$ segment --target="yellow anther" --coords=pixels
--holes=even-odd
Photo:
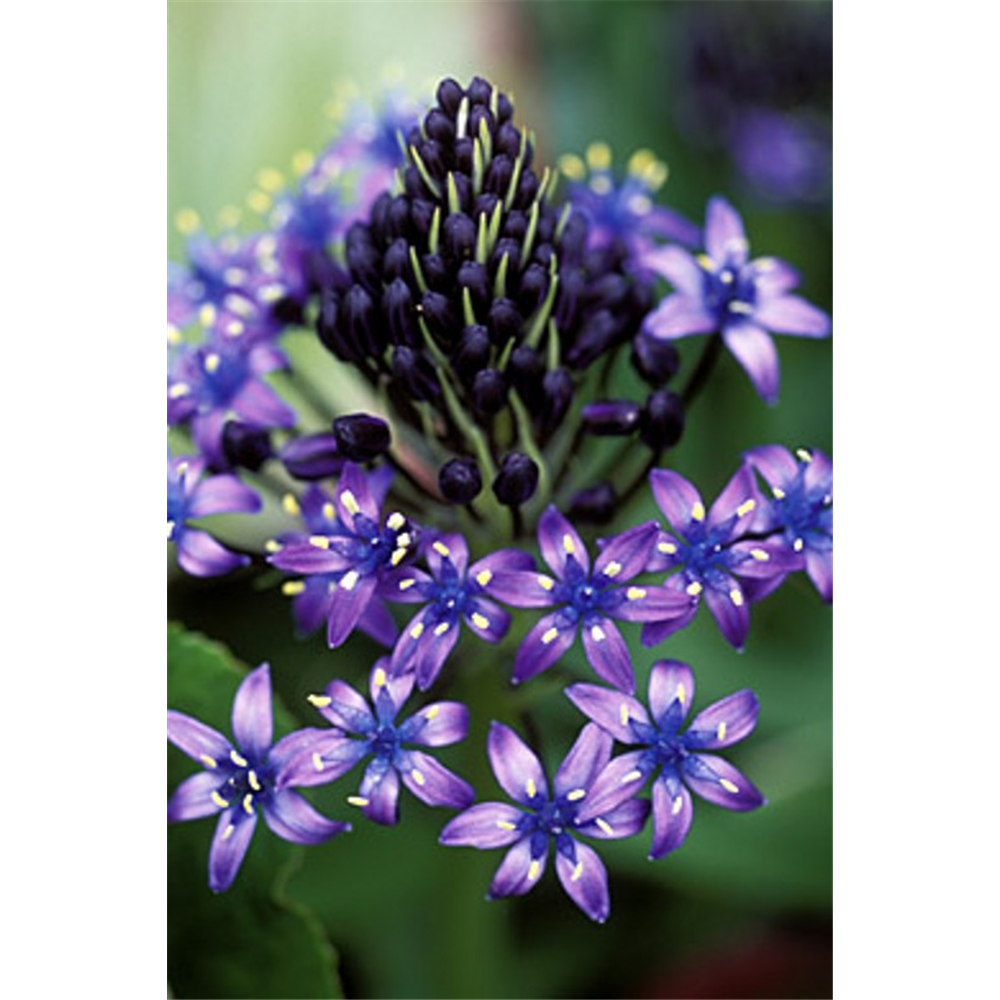
[[[627,783],[642,779],[642,773],[637,769],[636,769],[629,772],[621,778],[621,783]]]
[[[345,508],[351,515],[355,515],[360,511],[360,507],[353,493],[346,489],[341,492],[340,497],[341,502]]]
[[[540,587],[547,591],[551,591],[554,587],[554,581],[547,576],[539,575],[537,581]]]
[[[493,578],[493,573],[488,569],[484,569],[477,574],[475,578],[476,582],[482,587],[486,587]]]
[[[574,802],[583,799],[586,795],[586,790],[581,788],[579,789],[575,789],[569,792],[566,797],[567,801]]]
[[[748,499],[736,508],[736,513],[738,517],[743,517],[754,510],[756,506],[756,501],[753,499]]]
[[[226,840],[230,838],[235,830],[235,826],[229,823],[222,833],[222,840]]]
[[[272,554],[281,551],[282,547],[281,543],[274,539],[269,539],[263,544],[266,551]]]
[[[326,550],[329,549],[330,543],[330,538],[322,535],[314,535],[309,537],[309,543],[314,547]]]
[[[620,706],[619,711],[619,715],[620,721],[623,726],[628,724],[629,716],[629,709],[627,704],[623,702]]]
[[[207,768],[214,769],[218,767],[218,764],[216,760],[208,755],[202,754],[199,759]]]
[[[398,548],[392,552],[390,560],[392,565],[395,566],[399,564],[407,555],[407,550],[404,548]]]
[[[212,352],[207,354],[204,360],[204,367],[207,373],[211,374],[218,370],[221,363],[221,357],[216,353]]]
[[[537,787],[534,779],[529,778],[526,783],[526,791],[529,798],[534,798],[537,793]]]
[[[687,697],[687,693],[685,688],[683,684],[678,684],[676,694],[677,699],[679,700],[682,706],[686,703]]]
[[[250,193],[247,198],[247,205],[255,212],[263,214],[269,211],[272,205],[272,199],[268,194],[262,191],[256,190]]]
[[[272,193],[281,189],[284,185],[284,179],[281,173],[275,169],[271,168],[265,168],[260,171],[257,176],[257,184],[264,190]]]
[[[670,555],[676,554],[678,550],[677,545],[671,542],[658,542],[657,549],[660,553]]]
[[[694,581],[686,587],[686,592],[691,596],[697,596],[702,592],[703,588],[701,583],[697,581]]]
[[[301,508],[297,499],[292,493],[286,493],[282,499],[282,507],[285,512],[294,517],[301,513]]]
[[[753,559],[760,562],[767,562],[770,558],[769,553],[765,550],[759,548],[750,549],[750,554]]]
[[[237,267],[229,267],[223,271],[223,278],[229,285],[236,286],[242,285],[248,279],[248,274],[244,269]]]
[[[542,636],[542,642],[547,645],[554,641],[558,635],[558,628],[552,627],[545,632]]]
[[[489,627],[489,620],[483,615],[475,611],[471,616],[472,623],[478,628],[484,630]]]
[[[419,770],[414,768],[411,772],[411,776],[415,783],[420,786],[424,786],[426,782],[425,776]]]
[[[632,213],[636,215],[646,215],[653,209],[653,203],[649,196],[641,193],[637,193],[630,196],[627,202],[627,206]]]
[[[512,831],[516,829],[516,825],[507,821],[499,820],[495,823],[499,828],[508,831]]]
[[[571,875],[571,881],[575,882],[579,880],[583,873],[584,867],[582,862],[578,862],[573,871]]]
[[[240,336],[245,331],[245,325],[241,320],[233,319],[226,324],[225,331],[226,335],[232,337]]]
[[[703,253],[701,253],[696,255],[696,259],[699,265],[705,270],[710,272],[714,271],[714,262],[709,256]]]
[[[249,762],[236,751],[233,749],[230,753],[230,758],[233,763],[240,767],[246,767]]]
[[[172,399],[177,399],[187,395],[191,392],[190,387],[184,383],[176,383],[168,389],[168,397]]]
[[[260,791],[262,786],[259,781],[255,771],[251,769],[248,773],[248,780],[251,787],[254,791]]]
[[[586,176],[586,168],[582,159],[577,154],[563,154],[558,161],[558,166],[560,170],[564,175],[572,180],[580,181]]]
[[[575,545],[572,537],[568,534],[564,534],[562,541],[563,547],[566,554],[573,554],[575,551]]]
[[[605,142],[594,142],[589,145],[586,151],[586,158],[588,166],[593,170],[607,170],[611,167],[612,155],[610,147]]]
[[[542,866],[538,860],[532,860],[529,866],[527,877],[530,882],[538,878]]]
[[[643,177],[657,161],[655,155],[649,150],[644,148],[635,151],[631,156],[628,163],[628,172],[633,175]]]
[[[595,823],[605,834],[609,836],[613,835],[614,831],[610,824],[602,818],[598,817],[595,821]]]
[[[621,571],[623,567],[618,561],[611,561],[604,570],[604,573],[607,577],[612,578],[618,575]]]
[[[440,713],[440,705],[434,705],[429,708],[425,714],[425,718],[430,721],[437,717]]]
[[[802,448],[798,448],[795,453],[799,460],[805,463],[808,463],[812,461],[812,456],[810,452]]]
[[[193,209],[189,208],[184,208],[179,211],[175,217],[175,223],[178,230],[184,235],[191,235],[201,227],[200,215]]]
[[[681,796],[677,796],[672,803],[671,810],[671,814],[675,816],[680,812],[683,807],[683,799]]]
[[[408,532],[404,532],[397,535],[396,542],[397,546],[405,551],[408,548],[412,541],[412,536]]]
[[[212,801],[220,808],[228,808],[229,802],[221,796],[217,790],[213,790],[211,797]]]
[[[734,794],[739,792],[738,786],[728,779],[721,779],[720,782],[721,787],[728,792]]]
[[[418,621],[409,631],[409,635],[415,640],[420,638],[424,631],[424,624]]]
[[[299,150],[294,155],[292,159],[292,168],[296,175],[301,176],[309,172],[312,168],[315,162],[315,158],[311,151],[305,150]]]
[[[406,518],[398,511],[390,514],[386,522],[387,527],[391,530],[398,531],[406,522]]]
[[[321,772],[324,768],[324,763],[321,756],[318,752],[313,752],[311,759],[314,767],[317,772]]]
[[[749,315],[753,313],[753,307],[748,303],[737,300],[732,300],[729,304],[728,308],[730,312],[740,314]]]
[[[772,493],[775,499],[782,500],[786,495],[782,489],[778,487],[772,487]]]
[[[281,590],[284,596],[296,596],[304,592],[306,588],[305,582],[301,580],[290,580],[282,584]]]
[[[606,631],[598,624],[594,624],[591,628],[591,637],[596,642],[600,642],[606,639]]]
[[[177,476],[182,477],[186,476],[189,467],[189,463],[186,461],[181,461],[176,467]]]
[[[373,684],[375,688],[381,688],[387,685],[387,676],[386,672],[383,668],[379,667],[375,669],[373,676]]]
[[[602,195],[610,193],[614,187],[611,180],[606,174],[599,174],[592,177],[589,183],[590,188],[596,193]]]
[[[692,519],[699,522],[705,520],[706,513],[704,505],[700,501],[696,501],[692,507],[691,514]]]
[[[735,607],[741,607],[745,601],[742,593],[739,589],[733,588],[729,593],[730,598]]]
[[[326,707],[331,704],[333,699],[329,696],[316,694],[309,694],[306,699],[314,706],[318,708]]]
[[[210,303],[205,303],[199,308],[198,319],[202,326],[206,328],[210,327],[214,324],[217,313],[215,306]]]
[[[719,277],[723,284],[732,284],[735,279],[734,278],[733,272],[727,269],[722,271]]]
[[[404,578],[399,583],[399,589],[404,591],[408,589],[417,583],[417,580],[414,578]]]
[[[803,551],[804,545],[804,541],[800,538],[796,538],[793,544],[794,551],[799,552]]]
[[[328,501],[323,504],[321,511],[324,518],[329,521],[334,521],[336,518],[336,511],[332,502]]]
[[[437,553],[443,557],[447,557],[450,556],[450,549],[443,543],[439,540],[435,540],[432,547]]]
[[[369,805],[369,799],[361,796],[355,796],[348,796],[346,800],[348,804],[359,807],[365,807]]]
[[[244,296],[237,294],[227,294],[224,300],[225,307],[232,312],[245,317],[252,315],[254,311],[254,306]]]
[[[433,631],[436,636],[443,636],[448,630],[451,624],[447,621],[443,621],[436,625]]]
[[[168,323],[167,326],[167,338],[168,344],[176,345],[182,342],[184,338],[179,329],[172,324]]]
[[[723,721],[718,724],[716,731],[716,735],[718,740],[724,740],[726,735],[727,729],[727,725],[725,721]]]
[[[646,589],[634,586],[628,588],[626,592],[626,598],[629,600],[638,600],[644,598],[647,594]]]
[[[339,587],[345,590],[350,591],[354,589],[359,579],[359,575],[357,571],[352,569],[345,573],[339,582]]]

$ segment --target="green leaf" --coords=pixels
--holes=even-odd
[[[260,821],[241,871],[229,892],[215,895],[207,887],[207,858],[215,820],[207,819],[168,826],[168,979],[174,997],[334,998],[343,996],[337,972],[338,956],[312,912],[284,896],[284,884],[301,862],[302,849],[274,837]],[[168,705],[230,735],[229,720],[233,695],[247,671],[222,645],[173,625],[168,626]],[[171,747],[168,760],[168,793],[197,768],[185,755]],[[292,729],[289,715],[275,702],[275,733]]]

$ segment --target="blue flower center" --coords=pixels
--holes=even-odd
[[[371,754],[392,761],[399,746],[399,738],[395,726],[383,722],[370,738]]]
[[[531,818],[533,830],[548,836],[557,837],[565,832],[566,828],[572,828],[577,808],[575,803],[554,801],[547,801],[537,809],[536,815]]]
[[[733,320],[752,314],[756,299],[756,287],[750,270],[746,268],[739,268],[727,260],[723,265],[710,271],[706,270],[704,278],[704,302],[709,311],[714,312],[720,327]]]
[[[694,523],[688,531],[688,537],[684,539],[677,539],[677,560],[684,565],[690,574],[700,578],[711,576],[713,572],[727,568],[731,560],[731,556],[726,546],[732,526],[727,522],[708,530],[703,523]]]
[[[237,751],[233,751],[223,766],[225,779],[218,789],[218,795],[231,806],[240,807],[247,813],[251,813],[258,799],[265,797],[271,792],[273,780],[268,767],[244,756]]]
[[[791,543],[812,533],[831,534],[830,525],[832,506],[832,497],[821,488],[810,490],[806,487],[804,480],[806,465],[802,464],[793,482],[786,486],[784,496],[773,499],[773,503],[785,528],[785,536]]]

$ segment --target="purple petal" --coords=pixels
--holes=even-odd
[[[796,552],[782,539],[767,540],[747,542],[737,542],[730,547],[731,570],[742,578],[764,580],[802,570],[804,561],[802,554]]]
[[[339,647],[350,636],[373,596],[376,588],[376,580],[374,576],[352,576],[350,571],[341,578],[331,595],[327,635],[327,641],[330,648]]]
[[[262,809],[265,821],[272,832],[287,841],[299,844],[311,845],[323,842],[342,832],[350,831],[351,827],[349,823],[330,820],[322,815],[300,794],[291,790],[285,790],[274,795],[265,804]]]
[[[757,293],[757,300],[761,301],[782,295],[798,285],[800,281],[800,276],[797,270],[785,261],[771,257],[762,257],[754,260],[746,266]]]
[[[350,533],[356,533],[355,514],[359,512],[373,522],[377,522],[379,518],[379,509],[363,470],[353,463],[348,462],[345,466],[337,485],[335,493],[335,504],[338,517]]]
[[[821,551],[806,549],[806,571],[821,597],[828,603],[832,602],[833,596],[833,550]]]
[[[423,603],[427,601],[429,592],[434,586],[432,576],[415,567],[405,566],[380,575],[379,594],[391,603]]]
[[[209,887],[211,891],[217,893],[225,891],[231,886],[243,862],[257,823],[257,813],[247,814],[241,807],[224,811],[220,816],[211,845],[208,859]]]
[[[359,790],[360,798],[369,800],[361,809],[369,819],[383,825],[395,825],[399,819],[397,810],[399,790],[399,781],[397,773],[391,766],[387,766],[377,758],[369,765]]]
[[[532,856],[531,847],[532,837],[524,837],[509,849],[494,876],[489,891],[489,898],[499,898],[524,895],[538,882],[544,872],[547,858],[547,840],[545,852],[536,858]]]
[[[634,698],[615,690],[587,683],[578,683],[567,688],[564,693],[583,714],[600,726],[617,741],[624,744],[631,744],[637,741],[631,727],[626,720],[633,719],[648,725],[650,720],[644,707]]]
[[[390,647],[395,643],[398,634],[398,630],[394,618],[381,598],[374,596],[365,608],[357,622],[357,628],[383,646]]]
[[[598,839],[622,839],[636,835],[642,830],[650,811],[650,804],[648,800],[632,797],[613,809],[603,812],[592,820],[575,828],[580,834]]]
[[[566,893],[589,918],[599,923],[605,922],[609,916],[610,908],[607,873],[602,861],[594,850],[580,841],[574,842],[575,860],[568,859],[562,852],[558,852],[556,858],[556,868],[559,879]]]
[[[740,771],[721,757],[707,754],[693,754],[685,759],[683,774],[684,780],[691,789],[702,798],[722,807],[737,811],[749,811],[764,804],[764,797]]]
[[[574,792],[589,790],[596,777],[610,761],[613,744],[612,736],[596,723],[591,722],[584,726],[572,747],[563,760],[553,780],[554,789],[556,797],[562,797]]]
[[[711,528],[729,520],[734,515],[739,519],[731,534],[735,536],[748,528],[751,522],[750,516],[760,502],[759,493],[753,472],[748,465],[741,464],[712,505],[708,513],[707,523]]]
[[[648,696],[650,711],[656,726],[660,725],[667,711],[675,700],[679,700],[683,710],[681,718],[685,718],[695,697],[695,684],[693,672],[688,664],[675,660],[660,660],[653,664],[650,674]]]
[[[366,699],[352,687],[340,679],[335,679],[329,683],[322,696],[310,696],[310,700],[321,714],[334,726],[345,731],[367,736],[375,727],[375,718]]]
[[[272,387],[261,381],[254,380],[247,382],[233,398],[231,404],[233,411],[249,422],[264,427],[293,427],[297,419],[295,411],[285,403]]]
[[[705,283],[705,273],[692,255],[679,247],[673,245],[659,246],[643,255],[643,264],[670,282],[679,293],[693,299],[700,297]]]
[[[610,619],[603,617],[596,617],[584,624],[582,631],[583,645],[588,661],[599,677],[624,692],[631,694],[635,689],[635,679],[628,648],[618,628]]]
[[[538,542],[544,560],[552,570],[560,579],[564,578],[568,560],[572,557],[586,574],[590,567],[589,555],[579,535],[571,523],[551,504],[540,517],[537,530]]]
[[[447,658],[455,647],[459,637],[460,627],[457,621],[450,622],[444,621],[428,627],[425,638],[419,649],[415,667],[417,684],[421,691],[427,690],[436,680]]]
[[[408,719],[399,727],[398,734],[401,741],[429,747],[450,745],[465,739],[468,733],[469,719],[469,711],[465,705],[454,701],[441,701],[426,706]]]
[[[677,537],[669,533],[661,531],[657,534],[654,544],[649,549],[645,572],[658,573],[671,570],[683,564],[684,558],[679,550]]]
[[[391,714],[384,718],[380,715],[380,721],[393,721],[397,712],[411,695],[414,682],[413,674],[403,674],[395,677],[391,670],[391,662],[389,657],[380,657],[373,666],[369,676],[369,692],[371,703],[377,707],[381,714],[387,708]],[[388,696],[388,704],[386,704],[382,695],[383,690]]]
[[[475,797],[475,792],[471,785],[427,754],[417,751],[407,751],[401,764],[401,778],[412,794],[428,805],[462,809],[470,805]]]
[[[212,798],[213,793],[218,793],[221,780],[219,776],[209,771],[201,771],[184,780],[176,789],[168,802],[167,822],[177,822],[201,818],[218,812],[220,807]]]
[[[188,514],[191,518],[227,513],[258,513],[262,508],[262,502],[257,493],[234,476],[228,475],[216,475],[203,480],[197,485],[189,503]]]
[[[777,400],[780,372],[777,350],[770,335],[764,330],[753,323],[744,321],[727,325],[723,331],[723,339],[727,347],[750,378],[759,395],[769,404],[774,404]]]
[[[713,196],[709,201],[706,212],[705,235],[706,250],[713,261],[720,263],[725,261],[737,267],[742,266],[747,260],[748,244],[742,220],[738,212],[721,196]]]
[[[284,738],[275,746],[269,758],[269,763],[274,770],[275,787],[279,790],[292,787],[304,787],[328,784],[343,775],[369,752],[365,741],[345,736],[339,732],[326,729],[311,728],[297,731]]]
[[[538,758],[513,730],[500,723],[492,722],[488,738],[488,754],[496,779],[505,792],[515,801],[528,806],[540,799],[548,799],[548,784],[541,764]]]
[[[536,561],[529,553],[515,549],[504,549],[491,554],[478,561],[469,568],[468,575],[470,579],[485,588],[489,587],[489,577],[483,576],[484,583],[480,579],[483,571],[488,570],[491,576],[502,571],[529,571],[536,568]]]
[[[798,295],[786,295],[764,299],[758,302],[754,310],[754,320],[763,327],[777,333],[815,338],[822,338],[829,335],[831,328],[830,316]]]
[[[665,586],[641,586],[624,589],[626,600],[613,609],[610,613],[616,619],[633,622],[659,622],[680,618],[689,620],[692,610],[696,605],[693,598],[681,588]]]
[[[480,849],[490,849],[506,846],[520,838],[519,823],[525,814],[507,803],[487,802],[472,806],[451,820],[442,831],[438,842],[446,846],[468,846]]]
[[[515,570],[511,571],[499,569],[489,577],[489,581],[483,588],[484,593],[488,593],[490,597],[510,606],[524,608],[534,608],[551,606],[554,602],[552,593],[556,585],[552,577],[533,571]],[[488,579],[483,574],[481,579]]]
[[[577,622],[568,623],[560,610],[542,617],[526,635],[516,653],[513,671],[512,682],[516,684],[527,680],[548,668],[558,660],[574,642],[577,631]]]
[[[337,551],[325,547],[325,536],[318,536],[316,545],[310,542],[290,542],[274,553],[268,556],[268,562],[275,567],[286,571],[311,575],[342,572],[351,566],[349,558]]]
[[[576,814],[578,824],[587,824],[614,811],[626,801],[635,797],[642,789],[655,764],[650,762],[644,749],[625,753],[613,758],[594,780],[588,793],[579,806]]]
[[[238,688],[232,705],[232,731],[238,747],[256,761],[264,761],[271,746],[273,735],[271,684],[268,663],[263,663],[247,675]]]
[[[603,573],[611,580],[624,582],[644,571],[652,549],[659,533],[659,527],[655,521],[650,521],[629,529],[607,540],[596,559],[594,566],[594,574]]]
[[[655,310],[647,315],[642,325],[642,330],[645,334],[661,340],[672,340],[692,335],[712,333],[717,329],[717,320],[704,306],[700,296],[690,296],[679,294],[673,294],[666,297]]]
[[[806,452],[810,455],[804,477],[804,484],[809,493],[828,493],[832,498],[833,486],[833,464],[829,456],[816,448]]]
[[[673,529],[684,536],[693,521],[705,518],[706,511],[700,493],[687,479],[672,470],[655,469],[650,472],[650,486],[655,500]]]
[[[480,598],[473,598],[467,602],[464,617],[467,624],[476,634],[486,641],[493,643],[499,642],[506,634],[509,629],[511,621],[511,615],[491,600]]]
[[[173,710],[168,710],[168,740],[192,759],[209,768],[223,760],[227,760],[232,749],[231,742],[213,728],[183,713]]]
[[[641,641],[644,647],[652,647],[660,644],[671,636],[687,627],[694,619],[700,605],[700,597],[690,598],[690,607],[686,613],[673,617],[644,624],[641,635]],[[668,585],[675,580],[678,591],[682,591],[686,584],[685,576],[681,575],[672,578],[668,581]]]
[[[721,580],[713,580],[704,590],[703,597],[724,638],[736,649],[740,650],[744,647],[750,624],[749,613],[749,603],[739,583],[732,577],[725,577]]]
[[[778,445],[765,445],[751,449],[745,453],[744,457],[750,464],[760,472],[769,485],[783,487],[793,480],[797,474],[798,464],[788,449]]]
[[[469,553],[467,544],[461,535],[450,533],[440,535],[431,541],[424,549],[424,553],[434,578],[440,578],[445,560],[450,561],[460,579],[467,571]]]
[[[691,797],[686,788],[678,781],[672,782],[677,787],[672,791],[666,779],[661,777],[654,783],[652,793],[653,835],[649,855],[651,860],[660,858],[680,847],[689,832],[693,815],[693,809]]]
[[[755,728],[759,712],[759,702],[752,690],[744,689],[714,703],[699,713],[692,721],[684,738],[687,746],[691,748],[718,749],[734,744],[748,736]]]
[[[204,531],[196,529],[186,528],[176,540],[177,560],[182,569],[188,574],[198,577],[209,577],[223,575],[250,562],[248,557],[230,551]]]

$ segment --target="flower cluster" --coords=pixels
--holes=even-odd
[[[746,688],[700,711],[684,730],[694,699],[694,671],[675,659],[645,663],[627,637],[657,648],[693,621],[703,600],[727,643],[741,650],[750,632],[750,607],[800,572],[832,601],[832,461],[818,449],[750,448],[713,503],[667,461],[711,360],[725,344],[768,402],[776,400],[779,366],[770,333],[827,336],[830,318],[791,291],[800,278],[774,257],[751,260],[741,217],[721,196],[709,201],[704,230],[654,200],[666,168],[645,150],[633,156],[625,179],[616,178],[603,143],[559,160],[567,190],[558,198],[555,172],[536,163],[534,135],[517,125],[508,96],[479,77],[464,87],[446,78],[422,116],[406,101],[344,117],[341,132],[319,156],[300,158],[294,185],[264,171],[256,203],[264,218],[262,231],[211,238],[188,217],[187,261],[168,271],[168,537],[186,574],[216,577],[241,567],[291,598],[295,632],[325,631],[333,679],[300,708],[304,726],[272,744],[270,675],[266,663],[247,675],[233,701],[233,742],[179,711],[168,713],[168,738],[204,768],[177,788],[167,809],[170,821],[220,814],[209,856],[209,888],[228,889],[241,865],[260,811],[272,832],[297,844],[315,844],[350,828],[319,813],[300,791],[349,780],[348,804],[379,825],[400,822],[400,784],[426,805],[457,811],[439,834],[443,845],[507,850],[489,889],[492,898],[523,895],[540,879],[552,848],[562,888],[587,916],[601,923],[611,912],[607,870],[590,842],[639,836],[652,816],[651,859],[680,848],[692,825],[692,794],[737,813],[760,807],[765,797],[738,769],[716,753],[749,736],[758,721],[758,699]],[[509,726],[492,720],[485,752],[508,802],[477,801],[477,790],[430,751],[465,741],[471,729],[468,705],[440,696],[467,661],[484,655],[504,673],[511,700],[546,670],[586,719],[549,784],[542,758]],[[238,548],[202,516],[256,514],[266,505],[285,521],[280,531]],[[342,676],[340,651],[357,630],[384,648],[367,672],[367,698]],[[683,391],[668,387],[682,367],[674,339],[708,334],[710,349]],[[311,326],[332,368],[297,368],[284,338]],[[636,399],[610,396],[608,372],[624,356],[644,386]],[[611,527],[647,489],[663,517]],[[338,378],[370,407],[338,403]],[[648,708],[634,696],[646,672]],[[415,691],[432,699],[403,711]],[[579,682],[586,663],[600,684]]]

